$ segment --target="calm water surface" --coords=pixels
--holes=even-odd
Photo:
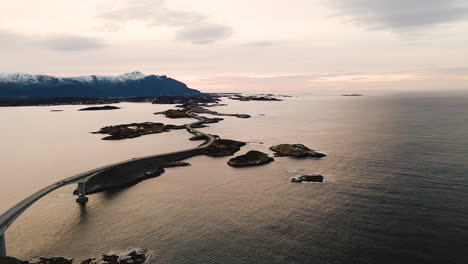
[[[9,254],[26,259],[36,256],[65,256],[79,259],[134,247],[148,248],[154,252],[153,263],[468,263],[468,130],[468,93],[429,93],[425,94],[378,94],[361,97],[343,97],[331,94],[298,94],[281,102],[252,102],[226,101],[229,105],[215,108],[219,112],[252,114],[251,120],[230,117],[203,130],[223,137],[250,142],[239,154],[255,149],[270,153],[268,146],[281,143],[301,143],[328,154],[327,158],[320,160],[299,160],[280,158],[268,165],[255,168],[235,169],[226,165],[228,158],[195,157],[188,160],[193,166],[166,170],[166,174],[120,191],[93,195],[85,208],[79,208],[71,194],[74,186],[58,190],[38,202],[17,220],[7,232]],[[191,135],[183,130],[120,141],[101,141],[102,136],[88,133],[106,125],[148,121],[181,124],[191,120],[170,120],[151,113],[164,110],[172,106],[126,103],[121,110],[97,112],[77,112],[78,106],[0,108],[1,135],[0,210],[5,210],[33,192],[55,181],[92,168],[134,157],[189,148],[198,144],[187,140]],[[328,177],[325,184],[293,184],[288,181],[297,173],[319,173]],[[49,112],[62,108],[65,112]]]

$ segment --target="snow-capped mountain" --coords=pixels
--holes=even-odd
[[[75,80],[85,82],[103,81],[116,82],[122,82],[130,80],[137,80],[142,79],[146,77],[146,75],[138,71],[134,71],[134,72],[122,74],[123,75],[113,76],[99,76],[95,75],[85,76],[74,77],[68,78]],[[154,76],[159,77],[159,76],[154,75]]]
[[[151,75],[146,75],[140,72],[137,71],[115,76],[100,76],[96,75],[73,77],[57,77],[45,75],[38,75],[23,73],[0,73],[0,97],[102,97],[145,96],[176,95],[187,95],[200,94],[199,91],[189,88],[183,83],[165,76]]]
[[[50,80],[57,80],[62,81],[73,80],[83,82],[104,81],[117,82],[121,82],[131,80],[137,80],[142,79],[147,76],[140,72],[136,71],[135,72],[127,73],[121,75],[115,76],[103,76],[95,75],[72,77],[57,77],[45,75],[36,75],[24,73],[0,73],[0,83],[4,82],[19,83],[36,83],[45,81]]]

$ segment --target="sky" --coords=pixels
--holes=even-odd
[[[441,90],[468,89],[468,0],[221,0],[0,0],[0,72],[21,72],[62,76],[101,75],[116,75],[137,70],[147,74],[167,75],[205,92],[284,92],[335,90],[341,91],[368,90]]]

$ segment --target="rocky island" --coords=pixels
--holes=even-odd
[[[307,175],[297,176],[291,178],[291,182],[299,183],[304,182],[315,182],[320,183],[324,181],[324,176],[317,174],[305,174]]]
[[[361,94],[344,94],[341,96],[364,96]]]
[[[270,157],[265,153],[258,151],[252,150],[254,151],[250,151],[243,155],[238,156],[229,160],[228,165],[232,167],[241,167],[258,166],[267,164],[273,161],[274,161],[274,159]]]
[[[233,154],[240,150],[241,147],[246,145],[246,143],[244,142],[226,139],[217,139],[211,144],[206,148],[202,150],[201,151],[202,154],[214,157],[228,156]]]
[[[230,114],[220,113],[216,111],[213,111],[202,107],[196,106],[198,107],[193,107],[191,110],[192,112],[200,114],[207,114],[221,116],[230,116],[240,118],[250,118],[251,116],[247,114]]]
[[[248,96],[236,94],[229,97],[229,99],[233,100],[244,101],[283,101],[280,99],[276,98],[271,95],[257,96]]]
[[[161,112],[157,112],[153,114],[158,115],[163,115],[168,118],[174,119],[183,118],[192,118],[187,112],[187,110],[171,109]]]
[[[327,155],[313,150],[309,148],[302,144],[281,144],[274,146],[270,147],[270,150],[274,151],[276,156],[278,157],[289,156],[297,158],[305,158],[309,157],[314,158],[321,158],[326,156]]]
[[[162,123],[145,122],[143,123],[136,123],[126,124],[111,126],[107,126],[102,128],[98,131],[91,133],[96,134],[107,134],[110,135],[101,139],[105,140],[118,140],[139,137],[145,135],[166,132],[176,129],[184,129],[186,126],[166,125]]]
[[[92,111],[109,110],[115,110],[120,109],[120,107],[107,105],[105,106],[97,106],[84,108],[77,110],[80,111]]]

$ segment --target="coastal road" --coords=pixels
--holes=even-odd
[[[202,132],[193,128],[193,126],[198,126],[206,123],[206,119],[207,118],[193,114],[190,110],[186,113],[199,121],[186,125],[187,131],[195,135],[204,135],[207,139],[205,143],[195,148],[170,153],[154,155],[131,159],[113,164],[101,167],[88,171],[79,174],[62,180],[52,184],[42,189],[28,197],[0,215],[0,257],[6,257],[6,246],[5,233],[8,228],[23,212],[40,199],[55,190],[71,184],[82,183],[100,173],[113,168],[138,161],[154,158],[167,155],[176,155],[179,153],[187,152],[205,148],[212,144],[217,139],[213,136]]]

